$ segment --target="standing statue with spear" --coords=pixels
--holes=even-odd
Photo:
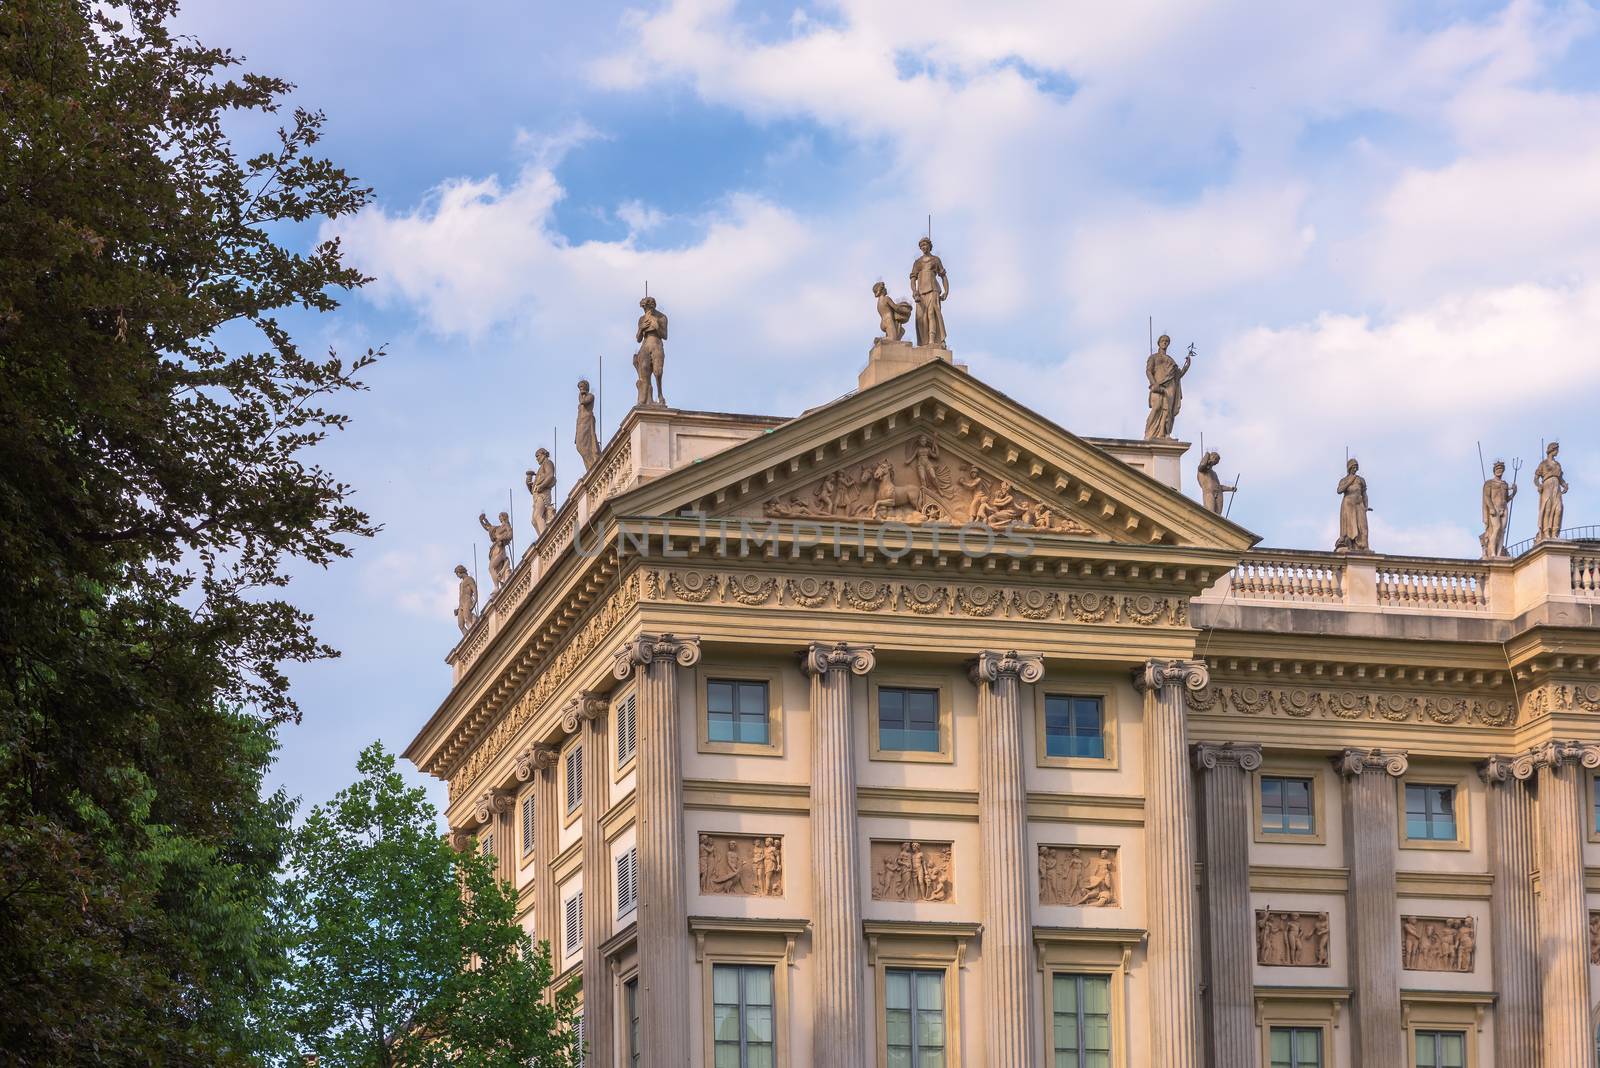
[[[1484,479],[1482,490],[1482,516],[1485,528],[1479,539],[1484,559],[1504,558],[1508,556],[1506,542],[1512,505],[1517,492],[1516,478],[1521,466],[1520,459],[1513,459],[1513,480],[1509,485],[1503,477],[1507,464],[1498,458],[1493,465],[1493,477]],[[1479,444],[1480,474],[1484,474],[1482,450]]]

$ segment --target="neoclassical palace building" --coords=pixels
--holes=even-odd
[[[406,752],[421,770],[449,781],[448,822],[457,845],[492,852],[565,983],[580,980],[587,1066],[1022,1068],[1593,1068],[1600,947],[1600,544],[1549,536],[1515,555],[1460,560],[1367,553],[1364,524],[1342,553],[1272,549],[1183,490],[1154,354],[1150,440],[1080,437],[973,377],[942,346],[898,341],[905,306],[893,303],[857,391],[791,419],[678,410],[642,397],[519,561],[505,560],[482,613],[466,598],[451,690]]]

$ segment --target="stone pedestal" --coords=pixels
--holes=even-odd
[[[1513,776],[1511,760],[1496,756],[1479,768],[1487,788],[1488,848],[1494,883],[1490,922],[1496,985],[1494,1065],[1498,1068],[1539,1068],[1539,1046],[1541,1042],[1537,905],[1531,876],[1537,864],[1535,853],[1534,807],[1530,784]]]
[[[1198,814],[1206,888],[1203,904],[1205,949],[1209,967],[1206,983],[1208,1007],[1206,1036],[1211,1065],[1258,1068],[1261,1059],[1254,1010],[1254,962],[1255,930],[1249,883],[1250,829],[1254,820],[1250,773],[1262,766],[1262,751],[1260,745],[1199,743],[1192,748],[1199,796]]]
[[[608,702],[602,696],[585,693],[575,699],[563,724],[569,731],[582,731],[583,798],[581,819],[583,838],[583,929],[584,951],[582,966],[583,1009],[586,1044],[585,1065],[589,1068],[609,1068],[613,1065],[614,993],[608,964],[598,949],[610,937],[614,903],[613,883],[608,845],[602,828],[602,819],[609,806],[609,778],[607,722]]]
[[[1038,682],[1044,674],[1041,655],[985,651],[972,664],[971,675],[978,688],[979,821],[983,863],[982,940],[985,996],[984,1016],[988,1063],[996,1065],[1035,1065],[1035,971],[1030,904],[1033,896],[1028,880],[1026,790],[1023,774],[1021,684]]]
[[[871,671],[875,664],[872,647],[813,642],[802,656],[802,669],[810,676],[811,740],[811,814],[814,984],[813,1063],[821,1068],[866,1068],[865,991],[855,767],[851,677]]]
[[[1144,693],[1144,766],[1146,801],[1145,835],[1151,1050],[1151,1063],[1170,1068],[1201,1068],[1205,1063],[1199,1013],[1200,968],[1194,880],[1193,813],[1186,726],[1187,691],[1204,689],[1210,678],[1204,661],[1151,660],[1133,673],[1134,686]]]
[[[1396,866],[1398,819],[1396,779],[1408,769],[1407,753],[1390,750],[1348,749],[1334,760],[1344,781],[1344,840],[1350,875],[1347,915],[1350,970],[1355,999],[1351,1014],[1354,1063],[1362,1068],[1407,1064],[1400,998],[1401,951]]]
[[[638,908],[639,1003],[644,1065],[648,1068],[678,1068],[691,1063],[691,1047],[699,1031],[700,1014],[690,999],[691,956],[689,950],[683,838],[683,807],[680,747],[681,717],[676,668],[693,666],[700,658],[699,639],[643,633],[614,654],[614,676],[624,682],[638,672],[637,709],[636,836],[638,852],[639,898]]]
[[[1582,810],[1586,769],[1600,768],[1600,745],[1572,741],[1547,743],[1513,761],[1513,774],[1522,780],[1537,775],[1538,865],[1540,880],[1538,910],[1540,985],[1543,1068],[1577,1068],[1590,1064],[1594,1054],[1594,1037],[1590,1020],[1588,915],[1581,844],[1585,836]]]
[[[926,363],[940,361],[951,364],[960,370],[966,370],[966,364],[956,364],[949,349],[942,346],[915,346],[910,340],[890,341],[879,337],[874,343],[869,355],[868,363],[858,377],[858,389],[863,390],[916,368]]]

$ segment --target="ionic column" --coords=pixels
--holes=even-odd
[[[590,1068],[612,1068],[614,992],[609,968],[598,950],[611,934],[613,900],[609,850],[601,825],[609,804],[609,771],[606,728],[607,699],[587,691],[573,699],[563,721],[563,728],[571,732],[582,731],[583,796],[582,800],[583,940],[582,981],[586,1047],[585,1064]]]
[[[1347,909],[1349,957],[1355,1003],[1352,1017],[1355,1068],[1386,1068],[1407,1063],[1400,1003],[1401,954],[1396,866],[1398,818],[1395,780],[1408,770],[1408,755],[1402,751],[1371,749],[1346,749],[1334,761],[1344,780],[1344,829],[1346,856],[1351,873]]]
[[[663,634],[641,634],[614,654],[614,676],[625,682],[638,670],[637,711],[636,836],[639,862],[638,947],[640,961],[639,1002],[644,1065],[648,1068],[678,1068],[691,1063],[691,1044],[698,1031],[699,1012],[690,1002],[690,963],[683,847],[683,811],[681,757],[681,718],[676,668],[693,666],[700,658],[699,639]]]
[[[1135,687],[1144,693],[1145,851],[1146,855],[1149,992],[1152,1007],[1151,1020],[1152,1064],[1170,1068],[1200,1068],[1204,1063],[1199,1007],[1200,976],[1194,881],[1193,818],[1186,729],[1187,691],[1203,689],[1209,682],[1208,666],[1200,660],[1151,660],[1132,674]]]
[[[490,788],[478,798],[473,814],[481,836],[485,829],[492,833],[494,848],[494,866],[496,878],[503,882],[513,877],[515,859],[514,842],[508,844],[506,832],[510,822],[508,815],[514,807],[514,798],[510,792],[502,789]]]
[[[559,911],[552,863],[556,854],[559,829],[558,790],[556,779],[558,752],[554,747],[538,744],[523,752],[515,761],[515,773],[518,781],[534,780],[534,940],[548,942],[553,969],[559,972],[561,957],[559,930]]]
[[[1538,1068],[1540,1039],[1539,936],[1536,899],[1531,876],[1536,866],[1534,806],[1530,783],[1515,777],[1511,759],[1496,756],[1481,764],[1479,773],[1486,785],[1489,834],[1488,851],[1494,882],[1490,924],[1498,994],[1495,1011],[1495,1065],[1499,1068]]]
[[[1026,791],[1023,771],[1021,683],[1037,683],[1043,676],[1043,659],[1039,655],[986,651],[979,654],[970,671],[978,690],[979,760],[979,816],[983,866],[983,941],[985,1029],[988,1065],[1035,1065],[1035,1022],[1037,1018],[1033,985],[1035,964],[1032,953],[1031,892],[1028,884]]]
[[[872,646],[812,642],[801,658],[803,670],[809,675],[812,728],[811,759],[811,819],[815,1014],[813,1026],[813,1063],[824,1068],[866,1068],[864,1010],[865,997],[861,910],[851,676],[869,673],[875,664]]]
[[[1543,1068],[1585,1068],[1593,1058],[1594,1040],[1589,1021],[1589,936],[1582,853],[1584,821],[1581,815],[1585,769],[1600,767],[1600,745],[1571,741],[1546,743],[1513,761],[1513,774],[1522,779],[1537,773],[1538,864],[1540,879],[1538,909]]]
[[[1250,773],[1262,766],[1262,750],[1259,744],[1199,743],[1192,748],[1199,795],[1198,816],[1206,881],[1204,893],[1204,931],[1208,968],[1206,1033],[1211,1065],[1253,1068],[1259,1064],[1260,1050],[1254,1016],[1254,964],[1255,932],[1249,885],[1249,858],[1253,812]]]

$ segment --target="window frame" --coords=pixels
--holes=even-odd
[[[1600,773],[1591,772],[1588,776],[1588,803],[1587,807],[1588,821],[1587,841],[1594,843],[1600,843]]]
[[[764,970],[769,973],[772,1003],[768,1006],[772,1016],[772,1041],[773,1061],[777,1060],[777,1050],[781,1040],[777,1025],[778,1011],[778,969],[783,965],[764,962],[753,962],[718,960],[711,963],[709,974],[712,986],[710,994],[712,1009],[711,1059],[707,1063],[715,1063],[718,1041],[715,1033],[716,1007],[715,976],[718,969],[737,969],[738,983],[739,1053],[740,1068],[744,1068],[748,1061],[746,1031],[746,998],[745,971]]]
[[[1069,1051],[1081,1061],[1087,1053],[1105,1053],[1108,1061],[1114,1056],[1117,1045],[1116,1038],[1115,1016],[1112,1006],[1112,986],[1115,980],[1111,975],[1102,973],[1060,970],[1052,970],[1047,976],[1047,1002],[1049,1017],[1046,1021],[1047,1042],[1044,1048],[1052,1059],[1063,1051],[1055,1045],[1055,1020],[1056,1016],[1054,990],[1060,982],[1069,981],[1077,984],[1077,1021],[1078,1049]],[[1106,983],[1106,1025],[1109,1042],[1109,1049],[1089,1051],[1084,1049],[1084,1022],[1089,1015],[1083,1008],[1083,985],[1086,981],[1098,981]]]
[[[613,853],[613,871],[615,892],[615,920],[636,914],[638,903],[637,876],[637,844]],[[623,904],[622,887],[625,881],[619,876],[626,861],[627,885],[629,889],[629,899],[625,909]]]
[[[862,924],[868,943],[868,964],[872,971],[874,1016],[874,1064],[879,1068],[887,1068],[887,1033],[885,1011],[885,976],[889,968],[939,969],[944,971],[945,1019],[947,1066],[962,1064],[961,972],[966,966],[965,958],[967,945],[977,937],[981,926],[975,923],[867,920]]]
[[[1458,1032],[1464,1035],[1464,1068],[1478,1068],[1486,1062],[1482,1060],[1481,1037],[1485,1017],[1495,1001],[1495,994],[1478,991],[1402,991],[1402,1024],[1407,1044],[1406,1067],[1416,1067],[1416,1037],[1418,1032]]]
[[[583,950],[583,907],[584,887],[578,886],[575,890],[561,897],[562,947],[561,962],[564,967],[575,958],[581,957]],[[576,905],[575,916],[576,928],[574,932],[574,905]]]
[[[714,661],[709,663],[703,662],[696,667],[695,691],[697,700],[695,712],[697,748],[699,753],[777,758],[781,758],[785,753],[784,671],[776,664]],[[709,684],[713,682],[762,683],[766,686],[767,702],[768,741],[764,743],[711,740],[709,736]]]
[[[1061,685],[1035,684],[1034,721],[1035,767],[1047,768],[1117,770],[1120,766],[1118,727],[1121,710],[1117,687],[1094,679],[1070,677]],[[1047,701],[1049,697],[1096,698],[1100,699],[1102,715],[1101,732],[1105,754],[1102,758],[1053,756],[1048,753],[1048,742],[1046,717]]]
[[[1108,980],[1110,1000],[1111,1051],[1109,1061],[1113,1068],[1127,1068],[1129,1061],[1129,1039],[1126,998],[1127,979],[1134,949],[1144,943],[1145,931],[1137,929],[1035,926],[1034,931],[1035,950],[1043,978],[1037,994],[1042,1011],[1039,1038],[1042,1050],[1054,1052],[1053,1017],[1053,995],[1055,979],[1059,976],[1101,977]]]
[[[533,862],[537,836],[537,789],[530,784],[517,799],[518,829],[523,836],[519,856],[519,865],[524,866]]]
[[[1418,767],[1414,766],[1396,782],[1399,840],[1400,848],[1411,850],[1467,851],[1471,849],[1469,818],[1469,800],[1471,796],[1468,780],[1470,773],[1458,773],[1453,769],[1426,766]],[[1455,839],[1416,838],[1410,837],[1407,814],[1407,788],[1412,787],[1446,787],[1452,789],[1452,807],[1455,823]]]
[[[1471,1043],[1468,1031],[1454,1027],[1443,1027],[1429,1026],[1412,1028],[1410,1032],[1411,1044],[1410,1055],[1414,1068],[1473,1068],[1471,1061]],[[1462,1041],[1462,1060],[1460,1065],[1442,1066],[1436,1063],[1424,1065],[1418,1059],[1417,1043],[1424,1035],[1436,1038],[1459,1035]]]
[[[1321,1046],[1326,1068],[1332,1068],[1340,1063],[1333,1041],[1335,1033],[1339,1031],[1352,993],[1348,988],[1278,987],[1257,985],[1255,989],[1255,1021],[1258,1031],[1259,1053],[1263,1067],[1271,1064],[1271,1032],[1273,1028],[1318,1029],[1322,1034]]]
[[[701,1004],[702,1064],[715,1064],[713,968],[714,964],[751,964],[772,966],[774,978],[774,1068],[790,1068],[790,974],[796,942],[810,927],[802,920],[741,917],[694,916],[689,921],[694,943],[695,963],[700,970]]]
[[[637,764],[637,686],[630,686],[612,697],[609,718],[612,725],[613,740],[610,746],[613,771],[613,782],[619,781]],[[631,737],[634,743],[625,757],[620,748],[624,737]],[[632,709],[625,717],[630,729],[624,733],[624,709]]]
[[[560,758],[560,798],[563,809],[563,827],[570,827],[581,818],[586,784],[583,780],[583,742],[580,736],[575,736],[562,747]],[[573,768],[576,768],[577,795],[575,803],[572,799]]]
[[[921,1048],[918,1039],[919,1030],[918,1019],[921,1014],[937,1012],[940,1018],[943,1041],[938,1048],[947,1066],[951,1060],[949,1017],[949,975],[946,966],[889,965],[884,970],[884,997],[879,1003],[879,1012],[883,1019],[882,1025],[885,1036],[885,1055],[887,1059],[887,1014],[891,1009],[887,1002],[888,979],[900,975],[906,976],[911,987],[908,1006],[902,1010],[910,1013],[910,1052],[913,1064],[920,1061]],[[936,976],[940,987],[940,1009],[924,1009],[919,1006],[918,988],[921,977]]]
[[[870,760],[884,762],[954,764],[954,720],[949,677],[942,675],[873,671],[868,677],[868,755]],[[884,749],[880,745],[880,694],[883,689],[936,691],[938,715],[939,747],[933,751]]]
[[[1329,816],[1327,778],[1330,770],[1326,762],[1301,758],[1267,756],[1261,768],[1252,773],[1253,839],[1259,844],[1327,845]],[[1266,778],[1309,779],[1312,785],[1311,803],[1313,831],[1308,834],[1270,830],[1266,829],[1264,821],[1262,779]]]
[[[1273,1068],[1271,1057],[1271,1039],[1274,1032],[1285,1031],[1290,1032],[1291,1042],[1291,1068],[1329,1068],[1328,1033],[1322,1025],[1314,1024],[1275,1021],[1266,1028],[1263,1068]],[[1315,1033],[1318,1037],[1318,1048],[1317,1063],[1313,1065],[1298,1065],[1292,1047],[1293,1037],[1296,1032]]]
[[[639,1038],[639,975],[635,973],[622,981],[622,1006],[621,1021],[623,1033],[621,1045],[623,1057],[630,1068],[637,1068],[641,1060],[642,1050]]]

